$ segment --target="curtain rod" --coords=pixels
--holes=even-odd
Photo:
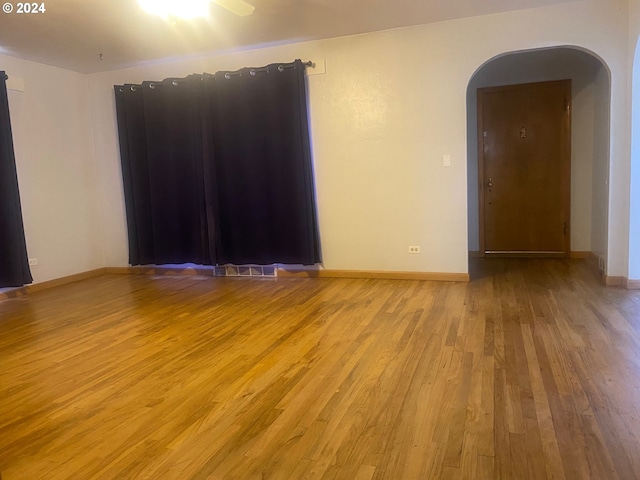
[[[256,72],[261,72],[268,71],[269,66],[262,67],[244,67],[240,69],[233,71],[220,71],[219,74],[224,72],[227,79],[231,76],[236,76],[240,75],[242,70],[250,69],[250,75],[255,75]],[[279,64],[277,68],[281,73],[285,69],[289,68],[293,68],[295,65],[295,60],[294,62],[288,63]],[[315,68],[315,63],[311,61],[304,62],[300,61],[304,67],[308,67]],[[203,75],[216,75],[206,73]]]
[[[315,68],[315,63],[311,61],[302,62],[305,67],[307,67]],[[8,81],[9,77],[5,72],[4,74],[4,79]]]
[[[217,73],[224,73],[224,78],[229,79],[235,76],[240,76],[242,70],[250,69],[250,75],[254,76],[258,72],[268,71],[268,66],[253,68],[247,67],[234,71],[220,71]],[[202,79],[206,77],[215,77],[216,74],[211,74],[206,72],[201,74],[195,73],[183,78],[174,78],[170,77],[165,79],[164,81],[169,80],[175,86],[187,80],[188,77],[196,76]],[[126,84],[124,85],[115,86],[121,91],[125,86],[133,91],[142,87],[142,84]],[[294,62],[279,64],[277,69],[281,72],[285,69],[294,67],[295,61]],[[143,82],[153,89],[157,86],[156,85],[164,83],[161,81]],[[312,61],[303,62],[298,59],[302,64],[305,67],[315,68],[316,64]]]

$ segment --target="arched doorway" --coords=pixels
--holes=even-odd
[[[481,88],[568,79],[572,82],[571,169],[571,205],[570,209],[571,239],[570,249],[573,256],[591,258],[598,263],[602,271],[606,273],[608,209],[610,78],[609,70],[603,62],[591,53],[573,47],[557,47],[535,50],[509,53],[493,58],[479,68],[470,80],[467,90],[468,227],[470,256],[479,255],[480,243],[478,170],[477,105],[477,90]]]

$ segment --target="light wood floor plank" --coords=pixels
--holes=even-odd
[[[585,260],[537,259],[472,259],[470,283],[441,283],[415,280],[282,278],[278,279],[240,279],[185,276],[105,275],[0,302],[0,475],[2,480],[121,479],[283,479],[414,480],[437,479],[638,479],[640,470],[640,292],[602,286]]]

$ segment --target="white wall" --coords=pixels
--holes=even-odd
[[[591,190],[592,196],[591,229],[591,252],[600,258],[604,259],[604,269],[608,273],[609,253],[609,246],[607,233],[608,229],[610,205],[609,198],[609,190],[610,186],[609,177],[610,167],[608,158],[610,150],[609,140],[610,122],[609,115],[610,109],[609,88],[610,83],[609,74],[605,69],[599,69],[593,82],[592,87],[595,92],[599,92],[594,95],[593,114],[593,130],[592,134],[593,156],[592,186]]]
[[[256,65],[295,59],[326,59],[327,74],[309,77],[311,120],[321,235],[326,268],[337,269],[394,270],[437,272],[467,272],[466,87],[475,70],[488,60],[505,52],[560,45],[577,45],[594,52],[608,64],[612,79],[611,197],[608,247],[610,275],[626,273],[629,187],[627,116],[627,18],[626,3],[618,0],[576,2],[552,7],[472,18],[358,36],[254,50],[222,56],[153,65],[89,76],[89,90],[94,136],[94,150],[102,186],[100,211],[103,218],[106,261],[108,265],[126,265],[127,245],[112,85]],[[407,245],[421,245],[422,255],[408,255]],[[442,154],[451,154],[452,167],[442,167]]]
[[[100,235],[101,223],[97,213],[97,186],[93,164],[93,152],[87,81],[86,76],[70,71],[0,55],[0,70],[5,70],[10,78],[9,85],[24,81],[24,91],[8,90],[8,96],[27,247],[29,257],[38,259],[38,265],[31,267],[34,283],[95,269],[105,265]]]
[[[628,279],[640,280],[640,43],[639,39],[640,33],[640,0],[630,0],[629,31],[629,60],[631,64],[629,75],[630,94],[632,95],[632,102],[630,102],[631,142],[630,207],[629,261]]]
[[[603,163],[595,167],[600,171],[608,172],[609,124],[609,112],[597,110],[597,106],[604,103],[608,106],[610,93],[608,83],[608,73],[599,60],[582,51],[569,48],[555,48],[510,54],[495,59],[482,67],[470,82],[467,97],[468,158],[469,208],[469,251],[479,251],[478,227],[477,116],[477,88],[503,85],[567,79],[572,79],[571,178],[571,251],[592,251],[592,210],[607,212],[607,202],[592,208],[592,190],[598,187],[599,193],[606,188],[606,184],[593,181],[594,160]],[[606,237],[606,215],[605,223],[598,226],[603,230],[598,233]],[[597,82],[598,75],[602,72],[606,83]],[[601,157],[596,154],[603,151],[605,155]]]

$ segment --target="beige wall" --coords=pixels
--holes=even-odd
[[[104,266],[100,219],[98,215],[97,198],[98,185],[92,163],[93,153],[87,82],[85,75],[57,68],[0,55],[0,70],[5,70],[9,76],[9,86],[24,84],[24,91],[9,89],[8,95],[26,238],[29,257],[38,259],[38,265],[30,267],[36,283],[94,269]]]
[[[466,90],[473,73],[489,59],[506,52],[570,44],[590,50],[603,59],[611,70],[611,123],[608,239],[609,275],[626,274],[629,214],[628,25],[626,2],[615,0],[588,1],[466,19],[357,36],[246,51],[227,55],[157,64],[87,76],[0,56],[0,69],[25,80],[25,92],[11,92],[10,99],[29,253],[41,262],[34,270],[36,282],[102,266],[118,266],[127,264],[127,241],[113,92],[114,84],[258,65],[297,58],[326,61],[326,74],[309,77],[309,104],[321,234],[326,268],[337,269],[392,270],[435,272],[467,272],[467,173]],[[408,245],[421,245],[421,255],[408,255]],[[452,167],[442,166],[443,154],[451,155]]]
[[[629,250],[630,248],[628,277],[633,280],[640,281],[640,52],[639,48],[640,24],[640,0],[629,0],[630,13],[629,18],[629,39],[628,56],[630,65],[629,72],[629,94],[633,101],[629,103],[630,130],[633,139],[632,143],[630,181],[631,187],[629,219],[630,223]]]
[[[600,2],[578,2],[565,5],[479,17],[351,37],[255,50],[229,55],[155,65],[88,76],[96,154],[102,180],[102,215],[105,219],[105,232],[107,264],[126,265],[126,236],[112,90],[112,84],[155,79],[301,58],[326,61],[326,74],[309,77],[310,111],[321,235],[326,268],[337,269],[394,270],[437,272],[467,272],[466,88],[474,72],[486,61],[505,52],[560,45],[574,45],[588,49],[605,60],[611,70],[613,92],[612,189],[616,206],[628,201],[628,186],[625,190],[624,146],[620,139],[624,132],[626,96],[626,13],[615,0]],[[609,232],[612,239],[610,264],[615,271],[626,265],[625,252],[616,246],[624,242],[625,214],[613,209]],[[421,245],[421,255],[408,255],[408,245]],[[442,155],[451,154],[452,167],[442,167]],[[590,240],[586,234],[581,235],[585,249]]]
[[[609,121],[610,103],[609,96],[605,94],[609,89],[609,73],[604,69],[599,69],[592,83],[592,89],[596,92],[601,92],[594,96],[593,111],[593,130],[591,140],[593,158],[592,183],[591,191],[592,195],[591,228],[591,252],[603,260],[605,271],[609,262],[608,231],[610,205],[609,198],[610,183],[609,178],[610,173],[609,156],[610,148],[609,141],[610,119]],[[621,276],[625,274],[623,270],[619,270]]]

